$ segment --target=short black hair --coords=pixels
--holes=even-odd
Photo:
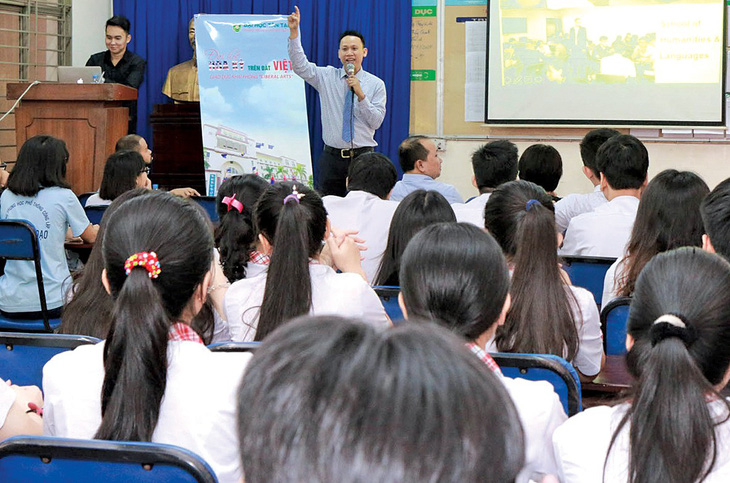
[[[349,36],[353,36],[358,37],[361,41],[363,45],[364,48],[365,46],[365,40],[363,34],[358,31],[354,30],[347,30],[343,32],[342,33],[338,40],[338,45],[344,37]]]
[[[134,134],[129,134],[124,136],[118,140],[115,146],[115,151],[120,151],[127,150],[140,152],[140,142],[142,138],[140,135]]]
[[[393,188],[397,181],[397,172],[394,165],[388,157],[383,154],[375,152],[369,152],[357,156],[350,164],[348,172],[348,191],[364,191],[372,194],[382,199],[386,198]]]
[[[705,231],[716,253],[730,260],[730,177],[716,186],[702,202],[700,209]]]
[[[612,137],[601,146],[596,154],[596,163],[599,173],[603,173],[610,187],[617,190],[628,189],[639,189],[646,181],[649,163],[648,151],[641,141],[631,135],[622,134]]]
[[[65,142],[60,139],[47,135],[38,135],[30,138],[20,148],[15,165],[8,178],[7,187],[13,193],[23,196],[34,196],[43,188],[52,187],[71,188],[65,178],[69,154]]]
[[[472,154],[472,165],[478,189],[482,192],[483,190],[492,189],[506,182],[512,181],[516,179],[518,171],[518,150],[514,143],[507,140],[497,140],[483,145]]]
[[[105,28],[110,26],[119,27],[123,29],[127,35],[130,33],[131,25],[130,21],[125,16],[115,15],[106,21]]]
[[[140,153],[130,150],[118,151],[109,156],[105,164],[102,181],[100,186],[99,195],[102,199],[112,201],[122,194],[136,187],[137,178],[145,168],[146,165]]]
[[[562,159],[559,152],[553,146],[542,144],[536,144],[529,147],[525,150],[520,158],[518,165],[520,179],[532,182],[540,186],[547,192],[554,192],[558,185],[563,173],[563,166]]]
[[[415,167],[416,160],[425,160],[428,156],[428,151],[421,141],[429,138],[422,135],[415,135],[407,138],[400,144],[398,150],[399,160],[401,167],[404,172],[412,171]]]
[[[590,131],[585,135],[580,144],[580,153],[583,164],[591,170],[597,179],[599,176],[599,171],[595,164],[595,160],[596,154],[601,145],[606,142],[609,138],[622,134],[618,131],[610,128],[601,128]]]

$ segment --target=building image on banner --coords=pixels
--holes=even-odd
[[[300,181],[310,186],[313,184],[304,86],[304,82],[292,72],[287,52],[288,24],[285,16],[229,15],[195,15],[196,45],[199,64],[201,119],[207,195],[214,196],[223,181],[232,176],[250,173],[256,174],[269,181]]]

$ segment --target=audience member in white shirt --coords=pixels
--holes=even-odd
[[[730,266],[719,257],[696,248],[681,248],[656,255],[645,267],[637,282],[628,323],[626,364],[635,381],[629,399],[619,406],[590,408],[570,419],[556,430],[553,437],[555,452],[561,467],[561,481],[571,483],[599,481],[622,482],[730,482],[730,402],[720,394],[730,378],[730,300],[727,296],[727,288],[730,284]]]
[[[730,260],[730,177],[717,185],[705,199],[702,203],[700,210],[702,216],[705,233],[702,238],[703,242],[703,249],[712,253],[716,253],[722,256],[726,259]]]
[[[388,326],[390,322],[378,297],[366,280],[360,264],[360,251],[354,240],[347,236],[336,236],[331,233],[326,211],[319,195],[304,185],[284,181],[270,186],[259,199],[254,210],[254,224],[259,231],[258,237],[263,253],[270,256],[270,262],[266,271],[253,277],[239,280],[229,287],[224,298],[224,310],[233,340],[239,341],[262,340],[277,328],[295,317],[308,314],[335,314],[358,317],[375,325]],[[340,269],[343,273],[335,273],[329,263]]]
[[[213,274],[213,239],[207,218],[195,205],[165,193],[151,192],[122,203],[106,225],[103,249],[104,268],[102,282],[115,301],[111,328],[105,341],[95,345],[86,345],[53,357],[43,369],[43,389],[45,393],[44,434],[51,436],[126,441],[148,441],[178,445],[196,453],[209,463],[221,482],[238,482],[243,476],[236,449],[238,445],[235,423],[236,381],[240,380],[250,355],[241,353],[211,353],[189,324],[203,306]]]
[[[124,193],[135,188],[142,188],[151,189],[151,183],[148,177],[149,169],[140,154],[134,151],[118,151],[109,156],[104,166],[104,170],[99,192],[93,194],[85,201],[85,207],[104,206],[110,205],[112,201]]]
[[[601,190],[600,183],[600,174],[595,163],[596,154],[601,145],[610,138],[620,134],[617,130],[606,128],[601,128],[590,131],[585,135],[580,144],[580,152],[583,165],[582,171],[595,188],[592,192],[584,194],[570,194],[556,203],[555,208],[556,225],[560,233],[565,232],[572,218],[583,213],[590,212],[607,202],[606,198]]]
[[[562,406],[551,385],[546,382],[536,382],[504,377],[494,361],[485,350],[485,344],[505,321],[505,317],[510,307],[510,278],[507,263],[499,246],[488,233],[467,223],[441,223],[424,228],[410,242],[403,256],[401,275],[401,293],[399,300],[404,316],[411,321],[432,321],[447,328],[462,338],[468,346],[502,380],[516,407],[525,431],[526,447],[526,463],[517,480],[524,483],[531,479],[540,481],[543,474],[556,474],[557,469],[553,454],[545,449],[550,443],[553,430],[567,419]]]
[[[498,187],[488,201],[485,212],[485,222],[488,232],[497,240],[513,270],[511,291],[512,295],[512,307],[507,316],[505,324],[497,330],[494,342],[499,352],[520,352],[553,354],[564,358],[573,364],[583,382],[592,381],[601,370],[605,359],[598,311],[592,296],[587,290],[567,284],[567,277],[560,269],[556,251],[557,243],[552,199],[537,185],[524,181],[514,181]]]
[[[387,331],[378,331],[360,322],[333,316],[318,316],[294,321],[271,335],[256,353],[247,370],[239,391],[239,432],[246,483],[297,481],[374,481],[489,483],[513,482],[524,463],[524,437],[515,407],[498,378],[464,348],[463,343],[447,331],[433,324],[405,324]]]
[[[453,210],[446,199],[439,192],[418,190],[411,193],[400,203],[393,216],[389,230],[386,248],[374,281],[374,285],[383,286],[399,286],[399,271],[403,252],[413,236],[425,227],[436,223],[456,221]]]
[[[647,174],[649,163],[648,153],[644,145],[636,138],[630,135],[619,135],[611,138],[600,147],[596,156],[596,164],[600,173],[600,187],[609,203],[600,206],[591,212],[576,216],[570,221],[560,252],[562,256],[622,257],[628,243],[642,192],[647,183]]]
[[[383,154],[373,152],[361,154],[350,165],[346,182],[348,193],[345,197],[331,195],[322,197],[331,225],[347,231],[356,231],[358,238],[362,239],[367,249],[362,252],[362,266],[368,281],[372,283],[385,250],[391,220],[398,205],[396,201],[389,201],[390,194],[397,180],[397,172],[392,162]]]
[[[455,203],[451,205],[458,222],[468,222],[484,229],[484,208],[491,193],[497,186],[516,179],[518,171],[518,149],[512,142],[505,140],[497,140],[483,145],[473,153],[471,158],[473,171],[472,183],[479,191],[479,195],[465,203]]]
[[[633,293],[637,278],[648,261],[656,254],[684,246],[701,247],[704,230],[700,213],[700,205],[709,192],[708,186],[699,176],[691,172],[670,169],[661,172],[650,181],[642,194],[626,255],[618,259],[607,271],[604,279],[602,304],[603,308],[614,298],[621,296],[629,296]]]
[[[518,171],[519,179],[532,182],[541,187],[552,197],[553,201],[557,201],[561,199],[555,193],[563,173],[563,164],[561,156],[557,149],[552,146],[543,144],[535,144],[528,147],[522,154],[519,160],[518,167]]]

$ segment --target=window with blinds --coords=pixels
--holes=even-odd
[[[12,106],[15,101],[7,100],[6,87],[9,82],[57,81],[57,65],[71,65],[71,0],[0,0],[0,115],[4,115]],[[14,162],[17,153],[15,141],[15,117],[11,113],[0,122],[0,160]]]

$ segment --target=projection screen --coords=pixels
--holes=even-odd
[[[508,124],[571,124],[672,125],[725,125],[725,0],[494,0],[489,2],[488,69],[486,92],[486,122]]]

